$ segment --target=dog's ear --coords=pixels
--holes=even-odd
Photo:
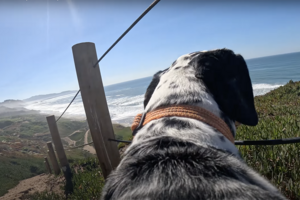
[[[202,80],[212,94],[219,106],[221,110],[233,120],[235,120],[243,124],[253,126],[258,123],[258,119],[254,104],[253,90],[247,66],[245,61],[241,55],[236,55],[230,50],[224,49],[206,52],[201,55],[197,63],[197,72],[196,77]]]
[[[147,105],[150,100],[150,98],[151,98],[154,91],[158,84],[159,83],[161,74],[167,70],[166,68],[165,70],[157,72],[153,77],[153,78],[146,91],[144,98],[144,107],[145,109]]]

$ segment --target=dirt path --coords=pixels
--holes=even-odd
[[[1,197],[0,196],[0,200],[19,200],[24,199],[24,196],[28,194],[32,194],[36,192],[41,192],[46,191],[58,193],[63,194],[63,191],[59,188],[64,185],[64,177],[57,178],[56,179],[54,175],[42,174],[31,178],[20,181],[18,185],[15,187],[9,190],[8,193]]]
[[[83,149],[91,153],[92,154],[96,154],[94,147],[89,145],[87,145],[83,147]],[[88,134],[89,130],[87,130],[85,134],[84,140],[84,144],[88,144]]]
[[[82,132],[79,130],[77,130],[75,131],[68,136],[69,137],[75,134],[75,133]]]
[[[66,137],[62,138],[62,139],[67,142],[69,146],[76,146],[76,141],[73,140],[68,137]]]

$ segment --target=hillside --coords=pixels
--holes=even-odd
[[[295,137],[300,137],[300,82],[296,82],[290,81],[290,82],[262,96],[255,97],[255,103],[259,118],[259,122],[257,126],[252,127],[242,125],[237,128],[237,140],[251,140],[274,139],[290,138]],[[239,146],[239,149],[247,163],[270,180],[274,184],[290,199],[300,199],[300,147],[300,143],[296,144],[290,144],[271,146]]]
[[[239,125],[237,129],[237,140],[249,140],[272,139],[300,137],[300,82],[291,82],[262,96],[255,97],[255,103],[259,118],[259,122],[257,126],[253,127]],[[238,146],[246,162],[261,174],[266,177],[288,197],[287,199],[296,200],[300,199],[300,144],[287,144],[289,145],[266,146]],[[74,175],[73,183],[75,187],[72,199],[99,199],[103,183],[103,179],[97,159],[80,159],[80,150],[69,152],[68,159],[71,158],[71,165]],[[41,193],[30,194],[26,195],[28,199],[66,199],[59,194],[47,193],[46,191]],[[130,128],[119,125],[114,125],[114,129],[118,139],[128,140],[131,136]],[[73,139],[79,139],[83,133],[79,131],[70,136]],[[64,122],[71,126],[72,122]],[[79,156],[73,159],[72,156]],[[14,163],[14,159],[9,161]],[[5,122],[6,125],[11,122]],[[91,141],[90,135],[88,140]]]
[[[46,120],[47,115],[41,114],[36,111],[32,111],[22,108],[22,106],[17,107],[14,101],[10,100],[5,102],[0,105],[0,111],[5,109],[5,112],[0,113],[0,197],[7,192],[7,190],[17,185],[19,181],[45,172],[45,167],[43,163],[45,154],[47,156],[47,151],[46,142],[51,141],[51,137]],[[84,136],[88,129],[88,125],[86,121],[61,118],[57,123],[63,144],[66,149],[74,146],[78,146],[84,144]],[[75,160],[82,159],[95,156],[82,149],[84,148],[79,148],[77,149],[67,150],[66,154],[71,164]],[[115,124],[113,126],[117,138],[126,140],[131,134],[130,128]],[[90,134],[88,134],[88,142],[92,141]],[[9,102],[11,108],[7,107]],[[18,102],[19,106],[22,102]]]
[[[300,82],[296,82],[290,81],[289,83],[262,96],[255,97],[255,103],[259,118],[258,126],[252,127],[241,125],[237,127],[237,140],[250,140],[273,139],[283,138],[300,137]],[[275,186],[279,188],[284,195],[289,199],[294,200],[300,200],[300,143],[296,144],[292,144],[272,146],[238,146],[246,162],[261,174],[270,180]],[[73,195],[74,199],[98,199],[100,196],[100,192],[96,193],[95,192],[100,191],[103,184],[103,179],[99,174],[92,179],[97,180],[97,184],[83,174],[76,174],[76,181],[74,181],[74,185],[86,186],[85,188],[75,189]],[[93,173],[98,166],[98,170],[100,170],[98,165],[94,163],[94,167],[83,173]],[[38,197],[45,197],[45,193],[36,193],[33,198],[38,200]],[[78,166],[78,164],[74,164],[73,167]],[[93,193],[88,191],[96,191]],[[64,199],[61,195],[60,199]],[[53,195],[49,194],[48,197]]]

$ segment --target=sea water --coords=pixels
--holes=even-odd
[[[285,84],[291,80],[296,81],[300,81],[300,52],[294,53],[271,56],[246,60],[252,82],[254,94],[255,96],[264,94],[280,86]],[[105,87],[105,91],[110,114],[112,121],[129,125],[132,121],[135,115],[142,112],[143,108],[143,97],[148,86],[152,79],[152,77],[147,77],[139,79],[111,85]],[[63,111],[75,95],[76,91],[67,91],[60,93],[47,96],[34,98],[34,97],[27,99],[28,104],[27,108],[41,111],[41,112],[50,114],[51,112],[57,114],[57,115],[63,112]],[[80,94],[79,95],[66,113],[66,116],[74,116],[85,117],[85,114]]]

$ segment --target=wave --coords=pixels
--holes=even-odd
[[[253,89],[254,96],[256,96],[263,95],[283,85],[277,84],[271,84],[261,83],[259,84],[254,84],[252,85]]]
[[[110,114],[112,121],[121,123],[129,124],[133,120],[134,116],[143,111],[143,106],[144,94],[133,96],[126,96],[122,90],[122,95],[106,96]],[[64,94],[60,96],[56,96],[52,98],[46,98],[36,99],[32,101],[27,102],[26,108],[33,110],[38,110],[42,113],[50,114],[59,115],[63,112],[68,105],[71,100],[74,96],[75,92],[74,94]],[[69,117],[85,118],[86,117],[82,101],[81,96],[78,96],[72,104],[67,111],[64,116]],[[254,96],[262,95],[268,92],[283,85],[278,84],[271,84],[262,83],[258,84],[253,84],[253,88]]]

